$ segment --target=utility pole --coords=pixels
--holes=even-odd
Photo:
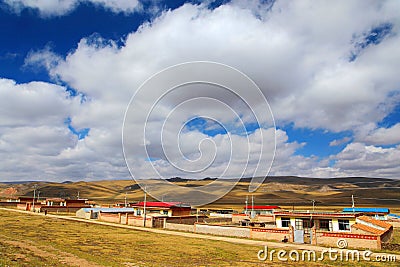
[[[35,211],[35,205],[36,191],[37,185],[35,184],[33,188],[34,188],[33,193],[33,199],[32,206],[32,210]]]
[[[77,199],[80,199],[80,192],[78,190]]]
[[[143,208],[144,214],[144,228],[146,225],[146,205],[147,191],[147,187],[145,187],[144,190],[144,206],[143,204],[144,210]]]
[[[315,200],[313,198],[312,203],[313,207],[313,211],[315,211]]]
[[[37,203],[38,201],[39,203],[40,191],[38,191],[37,199]]]
[[[354,196],[352,193],[352,204],[353,212],[356,210],[354,209],[355,207]]]
[[[127,207],[127,191],[125,194],[125,207]]]
[[[254,216],[254,195],[252,195],[252,203],[251,214],[251,218],[255,217]]]
[[[248,207],[247,209],[248,205],[248,195],[246,195],[245,206],[245,213],[247,216],[248,212]]]

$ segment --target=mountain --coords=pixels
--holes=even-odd
[[[263,184],[252,194],[247,191],[251,178],[242,178],[236,185],[233,190],[222,198],[213,203],[213,205],[232,206],[240,206],[244,204],[246,196],[253,195],[256,204],[273,204],[285,206],[293,206],[310,205],[313,199],[318,206],[351,206],[351,196],[354,195],[357,204],[363,204],[383,206],[400,206],[400,180],[378,178],[360,177],[322,178],[313,178],[290,176],[275,176],[266,178]],[[33,196],[34,185],[36,185],[36,195],[40,194],[40,198],[53,197],[76,198],[78,194],[82,198],[92,199],[100,203],[112,203],[122,201],[127,197],[130,202],[143,200],[143,192],[138,184],[132,180],[104,180],[106,181],[76,182],[69,181],[64,183],[46,182],[28,182],[0,183],[0,198],[6,198],[12,196]],[[185,179],[177,177],[168,180],[180,186],[191,187],[198,187],[213,182],[211,178],[200,180]]]

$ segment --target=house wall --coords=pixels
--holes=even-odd
[[[191,208],[183,208],[180,207],[176,208],[172,208],[172,216],[185,216],[190,215],[191,211]]]
[[[375,235],[371,235],[347,233],[330,232],[316,231],[316,245],[324,245],[329,246],[334,248],[337,247],[337,243],[339,239],[344,239],[347,243],[349,248],[362,248],[377,249],[381,249],[381,245],[380,238]]]
[[[107,214],[109,213],[104,213],[100,212],[99,215],[99,220],[107,222],[118,223],[120,223],[120,216],[119,214],[111,213]]]

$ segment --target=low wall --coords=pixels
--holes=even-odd
[[[27,208],[27,204],[25,203],[18,203],[16,207],[18,208],[16,209],[25,210],[29,210]]]
[[[244,227],[240,227],[232,226],[234,227],[226,226],[205,225],[203,224],[197,224],[196,223],[195,228],[196,233],[208,234],[224,236],[241,237],[251,238],[250,237],[250,228]]]
[[[45,212],[43,211],[47,210],[47,212],[60,212],[75,213],[82,208],[86,208],[91,206],[83,207],[74,207],[56,206],[41,206],[40,208],[40,212]]]
[[[233,214],[223,214],[212,212],[211,212],[209,216],[212,217],[225,218],[229,218],[231,219]]]
[[[203,222],[205,218],[207,218],[206,216],[202,215],[197,216],[195,215],[192,215],[188,216],[170,217],[165,218],[168,223],[187,224],[192,225],[197,222]]]
[[[136,216],[129,214],[128,213],[128,217],[127,224],[130,225],[135,226],[139,226],[143,227],[144,225],[144,218],[140,216]],[[151,227],[153,226],[152,223],[153,222],[152,217],[146,217],[146,223],[145,227]],[[125,221],[122,221],[123,224],[125,224]]]
[[[211,223],[223,224],[227,224],[231,225],[232,223],[232,219],[230,218],[204,218],[203,222],[204,221],[206,223],[213,224]]]
[[[269,222],[273,223],[271,222],[275,223],[275,218],[272,214],[270,215],[258,215],[256,216],[256,220],[259,222]]]
[[[175,230],[189,232],[194,232],[195,230],[195,226],[193,225],[182,224],[170,223],[167,222],[165,225],[165,228],[171,230]]]
[[[352,248],[362,248],[377,249],[381,249],[381,244],[379,236],[373,235],[358,234],[346,233],[324,232],[320,232],[316,231],[316,245],[324,245],[332,247],[337,247],[337,243],[339,239],[344,239],[347,243],[347,247]]]
[[[248,215],[244,214],[232,214],[232,223],[235,224],[240,224],[242,220],[249,219],[251,218]]]
[[[251,228],[251,238],[255,239],[270,240],[282,241],[285,237],[288,239],[289,239],[289,230],[283,229],[275,229],[255,228]]]
[[[0,207],[17,207],[18,202],[11,202],[3,201],[5,202],[0,202]]]
[[[387,222],[393,225],[393,227],[398,228],[400,228],[400,220],[388,220]]]

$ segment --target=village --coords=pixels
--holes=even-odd
[[[90,221],[94,220],[111,223],[150,228],[154,228],[220,236],[235,237],[298,244],[307,244],[332,247],[381,250],[383,246],[391,241],[394,233],[394,228],[400,227],[400,216],[391,213],[389,208],[379,207],[345,207],[336,211],[284,209],[279,206],[246,202],[241,210],[226,208],[194,208],[187,204],[179,202],[147,201],[146,200],[132,203],[127,201],[104,205],[99,205],[92,201],[78,197],[74,199],[54,198],[47,198],[40,200],[36,197],[21,196],[1,200],[0,206],[10,208],[44,214],[67,214]]]

